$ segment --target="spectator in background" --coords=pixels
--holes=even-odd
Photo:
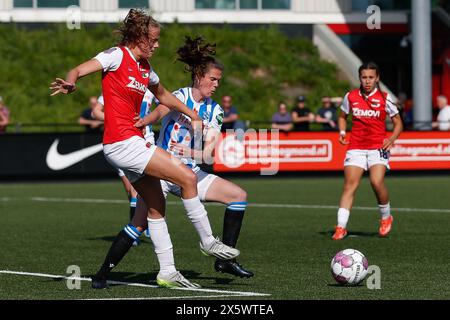
[[[10,123],[10,112],[6,105],[5,105],[2,97],[0,95],[0,134],[2,134],[6,133],[6,129],[8,124]]]
[[[232,97],[228,95],[226,95],[222,97],[222,102],[221,106],[224,112],[224,116],[221,131],[225,133],[227,129],[231,129],[235,130],[237,129],[241,129],[245,131],[245,125],[239,118],[238,112],[236,107],[232,105]]]
[[[271,119],[272,124],[271,128],[274,129],[279,129],[280,131],[284,131],[286,132],[292,130],[293,127],[292,120],[290,113],[289,114],[287,106],[284,102],[280,102],[278,106],[278,112],[276,112],[272,117],[272,121]]]
[[[401,91],[398,95],[397,107],[399,110],[404,126],[405,129],[411,129],[413,124],[412,102],[412,100],[408,98],[406,93],[402,92]]]
[[[309,108],[305,107],[305,97],[302,95],[297,98],[297,105],[292,111],[291,115],[294,128],[294,131],[310,131],[309,124],[314,121],[314,115],[310,110]]]
[[[322,123],[323,127],[322,131],[336,131],[337,129],[337,113],[336,109],[332,104],[331,98],[329,96],[326,96],[322,97],[322,107],[318,109],[315,120],[318,123]]]
[[[448,101],[446,97],[440,94],[437,98],[437,105],[440,111],[439,112],[437,117],[437,121],[432,123],[432,127],[441,131],[449,131],[450,129],[450,105],[448,105]]]
[[[86,129],[86,132],[93,133],[98,133],[102,131],[102,128],[103,122],[98,120],[94,117],[92,112],[96,106],[98,101],[97,97],[93,96],[89,98],[89,108],[83,110],[80,116],[78,121],[80,125],[84,125]]]

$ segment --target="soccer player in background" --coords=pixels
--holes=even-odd
[[[161,104],[148,116],[135,125],[144,126],[162,119],[162,128],[158,139],[157,145],[177,157],[196,174],[198,182],[197,187],[201,201],[218,202],[226,205],[223,226],[223,243],[232,247],[236,247],[247,205],[247,194],[243,189],[231,182],[215,175],[206,173],[199,168],[196,160],[201,162],[213,159],[215,147],[220,135],[224,113],[222,109],[211,97],[219,86],[223,71],[223,66],[214,58],[215,52],[215,46],[204,42],[204,39],[200,37],[193,39],[186,37],[185,44],[177,50],[178,60],[186,64],[186,70],[191,72],[192,86],[182,88],[174,92],[175,96],[200,116],[205,128],[203,135],[205,143],[202,150],[195,150],[194,145],[193,128],[190,118]],[[253,273],[247,270],[234,259],[226,260],[218,258],[215,262],[215,270],[246,278],[252,277]],[[162,188],[165,197],[169,193],[181,197],[180,187],[172,182],[161,180]],[[138,200],[137,216],[145,218],[146,207],[144,203]]]
[[[164,87],[148,61],[159,46],[160,24],[144,11],[131,8],[120,29],[122,39],[119,45],[100,53],[93,59],[85,62],[68,72],[65,80],[57,78],[51,85],[52,95],[73,93],[76,89],[76,83],[79,78],[102,70],[102,89],[105,105],[105,127],[103,139],[103,151],[107,161],[115,167],[123,171],[148,207],[149,229],[154,248],[160,267],[156,280],[159,285],[168,287],[177,286],[196,288],[200,286],[187,280],[175,267],[172,244],[165,219],[165,201],[161,188],[160,179],[168,180],[180,186],[185,208],[200,237],[203,251],[212,256],[225,256],[231,260],[240,254],[238,250],[225,245],[213,237],[206,210],[198,198],[196,175],[180,161],[172,157],[165,151],[149,143],[144,139],[142,131],[134,125],[136,121],[144,94],[148,88],[160,102],[169,107],[176,109],[192,118],[197,130],[201,130],[201,121],[197,114],[188,108]],[[92,279],[92,288],[107,288],[107,275],[119,262],[142,232],[132,222],[119,232],[109,251],[101,268]]]
[[[393,219],[390,210],[389,194],[384,182],[385,173],[389,166],[389,151],[404,128],[397,108],[389,94],[381,91],[379,83],[380,79],[380,71],[378,66],[371,61],[360,66],[359,70],[360,88],[352,90],[345,95],[338,121],[340,133],[339,142],[348,147],[344,163],[344,189],[340,201],[337,216],[337,224],[332,240],[342,240],[347,234],[347,225],[355,194],[364,171],[369,171],[371,186],[376,196],[381,217],[379,231],[379,235],[383,237],[387,236],[391,230]],[[385,123],[386,115],[390,117],[393,123],[393,131],[390,137],[386,137],[386,130]],[[350,140],[346,141],[346,133],[347,117],[351,114],[353,123]]]

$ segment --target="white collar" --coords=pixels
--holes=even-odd
[[[203,99],[199,102],[196,101],[193,96],[193,87],[188,87],[188,92],[189,96],[194,103],[198,105],[201,105],[206,102],[206,98],[201,98]]]
[[[377,91],[378,93],[378,88],[376,87],[370,94],[366,96],[366,95],[361,92],[361,90],[358,91],[359,95],[362,96],[366,97],[367,98],[373,96]]]

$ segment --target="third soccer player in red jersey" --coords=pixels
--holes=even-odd
[[[364,171],[369,171],[371,186],[376,196],[381,217],[379,231],[381,237],[387,236],[391,229],[393,218],[390,212],[390,205],[388,191],[384,183],[386,169],[389,169],[389,150],[404,128],[397,108],[389,94],[382,92],[379,85],[380,73],[378,66],[374,63],[368,62],[359,67],[360,88],[350,91],[345,95],[338,121],[340,132],[339,142],[348,147],[344,163],[344,173],[345,177],[344,188],[340,201],[338,213],[338,222],[333,236],[333,240],[342,240],[347,234],[347,225],[355,194]],[[346,141],[346,133],[347,117],[351,114],[353,123],[350,140]],[[387,138],[385,123],[386,116],[390,117],[394,126],[392,134]]]

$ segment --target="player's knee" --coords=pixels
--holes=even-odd
[[[188,187],[196,186],[197,184],[197,177],[195,173],[191,170],[186,168],[183,173],[183,178],[182,180],[184,184],[184,186],[190,188]]]
[[[344,190],[348,192],[354,192],[358,187],[359,183],[357,181],[353,181],[349,180],[351,181],[347,181],[344,186]]]
[[[384,182],[381,180],[372,180],[371,183],[372,188],[376,190],[379,190],[383,188],[384,186]]]
[[[247,200],[247,192],[244,190],[240,188],[237,188],[240,190],[237,190],[235,197],[235,202],[246,202]]]

